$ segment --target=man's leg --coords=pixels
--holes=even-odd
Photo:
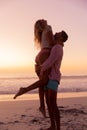
[[[60,114],[57,104],[57,92],[54,93],[54,91],[52,94],[54,98],[53,105],[54,103],[54,113],[56,126],[57,130],[60,130]]]
[[[50,114],[49,112],[51,121],[51,127],[55,129],[54,130],[57,128],[57,130],[60,130],[60,113],[57,106],[57,92],[51,89],[48,89],[48,98],[49,108]]]
[[[52,96],[53,92],[51,91],[54,91],[48,88],[47,92],[46,97],[48,108],[49,115],[50,119],[51,125],[49,129],[50,130],[56,130],[55,121],[54,111],[53,106],[54,108],[53,103],[54,102],[53,95]]]

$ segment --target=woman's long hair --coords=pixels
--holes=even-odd
[[[35,45],[38,49],[38,47],[41,48],[41,43],[42,33],[44,29],[43,25],[42,27],[42,22],[41,21],[43,20],[40,20],[36,21],[36,22],[34,26],[34,37]]]

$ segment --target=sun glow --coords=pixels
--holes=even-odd
[[[2,43],[2,47],[0,44],[1,48],[0,46],[0,72],[9,72],[14,71],[12,72],[19,71],[25,71],[25,72],[33,70],[34,66],[34,59],[32,55],[28,57],[25,53],[25,51],[23,54],[23,50],[20,49],[20,50],[15,47],[9,46],[10,47],[6,46],[7,44],[4,46]]]
[[[0,48],[0,67],[4,67],[15,66],[18,64],[20,64],[19,58],[20,60],[20,55],[18,53],[14,52],[16,53],[13,52],[15,51],[10,48],[9,48],[3,47],[5,48]]]
[[[51,26],[52,26],[53,32],[55,35],[55,32],[61,31],[62,29],[66,31],[68,33],[69,37],[69,38],[66,45],[65,43],[64,50],[64,56],[62,64],[61,73],[62,71],[63,75],[70,74],[87,74],[87,35],[87,27],[86,29],[87,21],[87,13],[86,4],[85,0],[81,1],[67,0],[63,1],[59,0],[52,1],[48,0],[47,2],[47,6],[46,7],[44,1],[39,2],[32,0],[32,2],[28,1],[29,0],[8,1],[4,0],[6,1],[0,1],[0,53],[0,73],[3,72],[7,72],[14,71],[12,72],[19,71],[33,72],[34,70],[34,60],[37,53],[34,49],[34,40],[33,42],[34,36],[33,38],[34,32],[34,24],[37,19],[41,18],[46,19]],[[53,14],[56,14],[57,11],[57,17],[56,15],[51,15],[51,9],[53,12]],[[40,7],[42,8],[36,8],[38,7],[36,6]],[[50,6],[49,4],[50,1]]]

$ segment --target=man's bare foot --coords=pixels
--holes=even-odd
[[[15,99],[19,96],[25,93],[26,92],[26,88],[20,88],[16,95],[13,97]]]
[[[57,130],[51,127],[48,128],[44,130]]]
[[[46,119],[46,113],[45,108],[41,107],[40,106],[39,110]]]

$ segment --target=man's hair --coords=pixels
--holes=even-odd
[[[62,31],[63,42],[66,42],[68,38],[68,36],[66,32],[64,31]]]

